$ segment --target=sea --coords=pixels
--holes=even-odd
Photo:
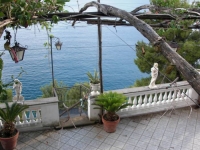
[[[55,80],[64,82],[68,86],[72,86],[76,83],[89,82],[88,78],[86,74],[88,71],[93,72],[98,69],[98,57],[99,59],[98,50],[98,36],[97,25],[93,25],[78,21],[76,22],[75,26],[72,26],[72,21],[61,21],[53,26],[51,33],[56,37],[58,37],[63,44],[61,50],[57,50],[54,45],[56,39],[53,40],[53,60],[54,76]],[[16,31],[11,28],[6,29],[12,34],[11,43],[14,47],[15,40],[23,46],[27,46],[28,47],[25,53],[23,61],[16,63],[11,59],[9,52],[4,50],[4,44],[7,40],[4,40],[5,32],[0,39],[0,51],[5,53],[1,56],[4,62],[3,74],[2,79],[3,83],[7,83],[11,81],[11,76],[13,76],[21,81],[23,86],[22,94],[26,100],[32,100],[41,97],[42,93],[40,88],[52,82],[51,61],[50,48],[44,46],[44,43],[48,41],[48,34],[46,30],[42,29],[40,25],[36,25],[26,28],[22,27]],[[102,57],[103,83],[104,91],[110,90],[121,89],[129,87],[138,79],[149,76],[149,74],[141,73],[134,61],[137,58],[136,53],[135,44],[139,41],[149,42],[148,40],[141,35],[134,27],[128,26],[119,26],[115,27],[106,25],[102,25]],[[126,0],[125,2],[121,0],[101,0],[101,3],[110,5],[127,11],[131,11],[137,7],[145,4],[149,4],[149,0]],[[66,4],[64,8],[71,12],[76,12],[90,0],[72,0]],[[25,73],[18,77],[22,67]],[[98,11],[94,7],[87,10],[88,11]]]

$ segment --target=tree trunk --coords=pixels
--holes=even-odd
[[[145,37],[154,45],[160,47],[161,53],[172,63],[176,66],[176,67],[182,74],[189,83],[200,96],[200,76],[196,69],[191,66],[188,62],[177,53],[166,43],[164,39],[157,34],[150,25],[149,25],[143,21],[134,16],[130,13],[120,9],[116,8],[115,7],[103,4],[99,4],[98,2],[93,2],[95,1],[85,4],[85,6],[79,11],[81,12],[85,11],[88,7],[94,6],[98,9],[99,6],[101,12],[107,15],[112,15],[118,17],[127,21],[132,25]]]

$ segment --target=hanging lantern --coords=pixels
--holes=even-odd
[[[61,42],[58,40],[55,44],[57,50],[61,50],[62,42]]]
[[[16,46],[11,47],[9,51],[11,56],[12,60],[16,62],[14,63],[18,63],[18,62],[23,60],[25,51],[27,48],[28,47],[23,47],[18,45],[20,44],[16,42],[15,45]]]

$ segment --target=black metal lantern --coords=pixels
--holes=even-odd
[[[62,42],[61,42],[58,40],[55,44],[57,50],[61,50]]]
[[[12,60],[16,62],[14,63],[18,63],[18,62],[23,60],[25,51],[27,48],[27,46],[25,47],[20,46],[20,44],[16,42],[15,45],[16,46],[11,47],[9,51],[11,56]]]

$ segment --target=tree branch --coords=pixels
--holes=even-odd
[[[97,9],[100,8],[100,11],[105,14],[115,16],[123,19],[127,21],[132,25],[139,31],[143,34],[143,36],[150,40],[151,43],[155,43],[156,41],[161,39],[161,37],[153,30],[151,26],[147,24],[143,21],[139,19],[131,14],[123,10],[116,8],[112,6],[107,5],[98,3],[98,2],[93,1],[84,5],[84,6],[79,12],[81,13],[86,10],[90,7],[93,6],[97,8]]]
[[[88,3],[79,11],[81,12],[85,11],[88,7],[95,6],[97,9],[100,8],[100,11],[107,15],[112,15],[118,17],[127,21],[132,25],[145,37],[154,45],[156,45],[161,48],[160,49],[163,56],[167,58],[170,62],[176,66],[176,67],[182,74],[185,78],[198,94],[200,94],[200,76],[196,69],[191,66],[188,62],[172,49],[165,41],[165,40],[156,33],[151,26],[129,13],[123,10],[116,8],[115,7],[103,4],[99,4],[99,3],[93,1],[93,2]]]
[[[0,28],[4,27],[5,26],[14,22],[14,18],[10,18],[12,19],[8,19],[1,21],[0,22]]]
[[[141,6],[140,6],[136,8],[132,11],[129,13],[133,14],[136,13],[141,10],[144,9],[150,9],[148,10],[153,9],[156,7],[153,5],[143,5]]]

